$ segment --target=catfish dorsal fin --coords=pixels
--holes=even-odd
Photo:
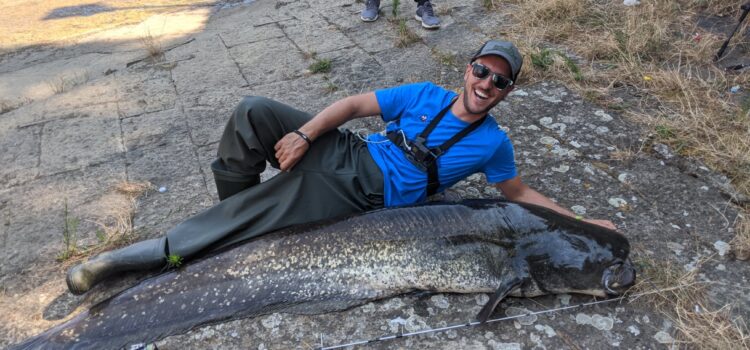
[[[494,294],[490,298],[486,304],[482,308],[477,316],[477,321],[482,323],[486,322],[489,317],[492,313],[498,304],[516,287],[520,285],[524,280],[518,277],[514,277],[506,281],[503,281]]]

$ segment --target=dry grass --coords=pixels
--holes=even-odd
[[[522,77],[531,81],[553,79],[564,81],[587,97],[606,106],[614,105],[611,95],[617,89],[627,89],[645,98],[637,103],[638,109],[627,108],[625,113],[653,129],[667,128],[673,132],[667,134],[655,132],[657,142],[667,143],[684,155],[697,157],[717,170],[727,174],[741,193],[750,195],[750,101],[743,104],[731,99],[728,89],[734,85],[749,86],[749,73],[728,73],[715,67],[712,60],[725,38],[703,31],[694,24],[697,13],[718,14],[739,13],[739,2],[726,0],[696,2],[684,0],[663,0],[644,2],[640,6],[629,7],[597,0],[514,0],[513,19],[519,24],[511,28],[510,36],[520,43],[527,58]],[[732,45],[748,45],[735,36]],[[558,45],[567,48],[571,53],[555,49]],[[576,73],[572,65],[579,67]]]
[[[406,23],[406,19],[401,18],[392,22],[397,26],[396,46],[400,48],[408,47],[410,45],[421,41],[421,37],[408,27]]]
[[[744,215],[738,218],[738,222],[735,228],[736,235],[730,243],[732,248],[732,251],[736,259],[745,261],[750,259],[750,218],[748,215]]]
[[[702,349],[737,349],[750,347],[750,337],[747,326],[742,318],[732,317],[730,305],[715,309],[708,305],[706,294],[706,284],[696,280],[698,268],[686,273],[679,267],[668,262],[646,259],[642,259],[636,263],[641,267],[641,279],[632,290],[634,294],[647,294],[636,301],[642,303],[665,315],[671,320],[677,332],[673,336],[678,344],[698,346]]]
[[[84,247],[76,247],[73,254],[68,254],[64,260],[67,266],[79,261],[88,256],[95,255],[133,242],[136,235],[133,228],[133,222],[138,204],[138,198],[147,192],[154,189],[153,185],[147,182],[123,182],[118,184],[108,193],[102,197],[99,218],[94,221],[98,227],[96,233],[97,243]]]
[[[76,86],[83,84],[89,81],[90,77],[88,71],[82,70],[84,71],[79,71],[72,74],[64,74],[47,81],[47,85],[51,91],[55,94],[59,94],[68,91]]]
[[[158,62],[164,60],[164,50],[161,44],[158,39],[153,36],[149,29],[143,36],[139,39],[141,44],[147,53],[149,58],[153,62]]]

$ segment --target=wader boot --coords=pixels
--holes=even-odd
[[[260,175],[244,175],[229,171],[220,159],[217,159],[211,163],[211,167],[214,177],[218,195],[220,202],[231,196],[244,190],[260,183]]]
[[[148,270],[165,266],[166,262],[165,256],[166,242],[166,238],[159,238],[138,242],[123,248],[103,253],[89,260],[70,269],[66,277],[66,282],[71,293],[78,295],[85,293],[99,282],[116,273],[128,271],[141,270]]]

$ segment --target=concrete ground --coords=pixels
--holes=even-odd
[[[67,266],[55,259],[64,249],[62,234],[66,217],[76,219],[79,246],[96,245],[99,227],[112,220],[111,203],[124,199],[113,187],[122,182],[149,182],[159,189],[139,198],[133,221],[137,239],[157,237],[177,223],[217,202],[209,166],[228,115],[243,95],[267,96],[314,113],[341,97],[403,83],[430,80],[453,89],[460,89],[464,64],[483,41],[497,37],[508,22],[500,13],[487,13],[478,1],[439,0],[436,4],[444,25],[439,31],[424,31],[411,16],[415,5],[407,1],[399,7],[408,27],[421,38],[405,48],[396,47],[397,25],[392,22],[391,3],[383,3],[380,20],[363,24],[358,13],[362,5],[348,0],[261,0],[183,7],[150,17],[142,23],[87,33],[57,45],[18,47],[0,56],[0,307],[0,346],[6,347],[39,333],[141,278],[127,275],[124,281],[106,283],[82,298],[68,294],[63,277]],[[710,300],[716,305],[733,305],[737,317],[746,317],[750,308],[747,265],[726,254],[737,214],[727,197],[727,180],[695,162],[675,156],[664,145],[652,147],[639,127],[616,113],[593,106],[562,85],[552,82],[521,86],[492,112],[514,141],[519,169],[526,182],[565,206],[587,217],[611,219],[629,238],[637,256],[673,262],[680,270],[698,269],[698,279],[708,283]],[[445,326],[471,320],[486,299],[484,295],[436,295],[424,297],[406,296],[375,302],[343,312],[321,315],[276,314],[222,323],[164,339],[157,344],[162,349],[248,348],[281,349],[328,346],[404,331]],[[615,303],[378,343],[362,348],[509,349],[534,348],[601,348],[650,349],[674,346],[675,324],[643,304]],[[507,299],[500,307],[508,315],[591,301],[588,297],[563,295],[531,299]],[[451,199],[499,196],[478,174],[456,185],[447,196]],[[317,59],[331,59],[331,72],[313,74],[306,69]],[[377,131],[383,124],[374,118],[350,123],[349,128]],[[147,51],[148,46],[160,47],[164,57],[152,60]]]

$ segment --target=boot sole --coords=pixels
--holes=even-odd
[[[433,29],[440,28],[441,25],[439,24],[435,25],[431,25],[425,24],[422,20],[421,16],[415,15],[415,19],[421,22],[422,27],[428,29]]]
[[[369,19],[371,18],[366,18],[362,16],[360,16],[361,20],[365,22],[372,22],[376,21],[379,17],[379,15],[374,16],[376,17]]]

